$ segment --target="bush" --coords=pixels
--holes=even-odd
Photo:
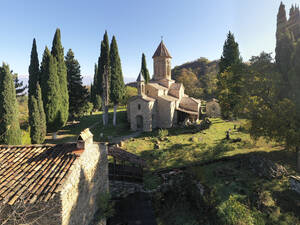
[[[159,129],[158,132],[158,138],[162,139],[163,138],[167,136],[168,136],[168,130],[164,129]]]
[[[237,200],[237,196],[230,195],[229,199],[223,202],[219,205],[217,207],[217,214],[222,224],[231,225],[253,225],[255,224],[255,220],[252,216],[252,214],[249,208],[245,205],[241,203]]]

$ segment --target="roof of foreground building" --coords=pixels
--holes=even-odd
[[[79,156],[80,150],[78,150],[75,143],[65,143],[67,144],[50,145],[52,144],[20,146],[14,146],[0,145],[0,202],[12,205],[18,200],[22,200],[25,202],[33,203],[41,201],[47,201],[53,198],[56,193],[60,191],[60,187],[64,181],[71,167]]]

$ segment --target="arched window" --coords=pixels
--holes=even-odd
[[[139,103],[138,105],[138,110],[142,109],[141,108],[141,105]]]

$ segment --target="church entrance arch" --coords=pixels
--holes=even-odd
[[[143,130],[143,117],[141,115],[137,115],[139,116],[136,116],[137,130]]]

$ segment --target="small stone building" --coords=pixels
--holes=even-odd
[[[127,116],[132,130],[152,131],[155,128],[169,128],[177,124],[182,123],[188,119],[191,121],[195,121],[199,118],[201,102],[201,100],[190,97],[184,93],[184,87],[182,83],[177,83],[171,79],[171,57],[162,40],[153,56],[154,68],[154,74],[152,79],[147,83],[145,83],[142,73],[139,74],[137,80],[138,95],[131,98],[128,103],[127,110]]]
[[[80,135],[77,143],[70,143],[54,145],[46,144],[41,145],[19,146],[0,146],[0,224],[19,224],[60,225],[89,225],[93,219],[99,205],[99,194],[108,192],[108,175],[107,146],[103,144],[93,143],[93,136],[87,128]],[[105,225],[107,221],[103,220],[99,224]]]

